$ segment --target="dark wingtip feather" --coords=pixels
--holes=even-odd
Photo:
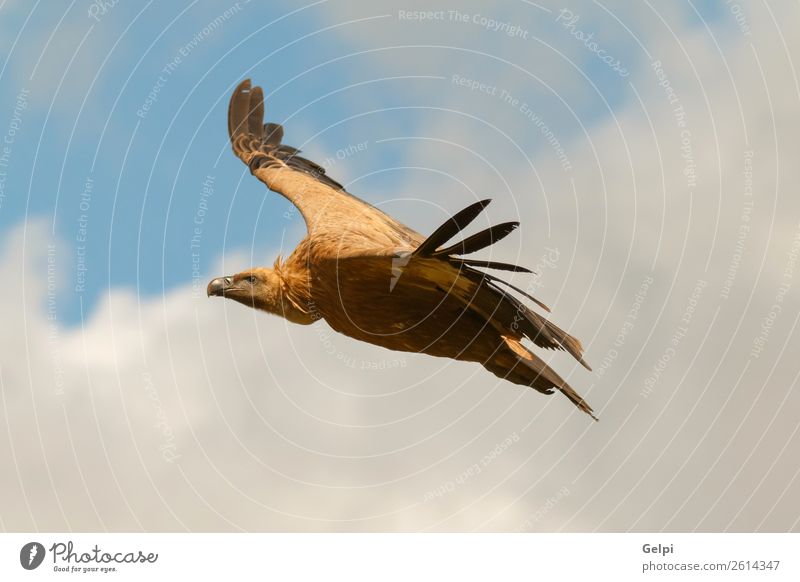
[[[470,254],[488,247],[504,238],[519,226],[519,222],[514,221],[495,225],[468,237],[457,243],[444,249],[438,250],[433,253],[434,256],[445,255],[457,255]]]
[[[476,267],[516,272],[529,273],[533,273],[530,269],[520,266],[508,263],[493,261],[474,259],[467,259],[459,257],[451,257],[451,262]]]
[[[413,254],[419,256],[431,256],[439,247],[445,243],[471,223],[483,210],[491,201],[491,199],[484,199],[472,204],[458,212],[450,218],[439,227],[415,250]]]
[[[251,86],[250,79],[244,79],[235,89],[229,103],[228,121],[229,137],[233,140],[235,136],[247,129],[245,122],[247,120],[249,107],[249,93]]]
[[[257,86],[251,89],[250,93],[248,117],[248,129],[250,134],[256,136],[261,136],[263,129],[264,107],[264,97],[262,88]]]
[[[280,145],[283,138],[284,131],[282,125],[274,123],[267,123],[263,125],[264,144],[269,147],[277,147]]]
[[[315,179],[337,190],[344,190],[343,186],[326,175],[323,167],[298,155],[300,150],[281,143],[283,136],[283,127],[275,123],[263,123],[264,111],[264,95],[261,87],[252,87],[249,79],[244,79],[233,91],[229,105],[228,118],[228,129],[234,153],[249,165],[252,173],[265,166],[280,164],[309,175]]]
[[[501,283],[506,286],[516,291],[529,299],[535,303],[544,310],[549,313],[551,312],[550,308],[545,304],[533,296],[529,293],[514,285],[504,280],[487,273],[483,273],[484,276],[488,278],[495,283]]]

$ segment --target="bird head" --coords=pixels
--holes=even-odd
[[[218,296],[232,299],[247,306],[268,311],[275,312],[274,307],[277,301],[280,288],[280,278],[273,270],[262,268],[254,268],[233,275],[216,278],[210,281],[207,287],[207,296]]]
[[[219,277],[210,281],[207,287],[207,295],[223,297],[236,301],[244,305],[278,315],[295,323],[308,324],[314,320],[310,316],[293,305],[284,294],[283,283],[280,275],[276,270],[272,269],[257,267],[229,276]]]

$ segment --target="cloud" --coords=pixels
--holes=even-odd
[[[58,284],[72,265],[68,247],[58,240],[43,246],[49,235],[44,224],[32,222],[7,237],[1,271],[22,273],[22,285],[4,287],[2,300],[18,309],[3,330],[3,403],[10,430],[0,441],[6,467],[0,486],[4,494],[4,526],[9,529],[191,529],[306,530],[419,529],[449,518],[476,492],[495,485],[496,470],[515,466],[502,459],[521,443],[521,420],[547,406],[569,419],[573,411],[566,401],[547,399],[501,384],[478,366],[383,350],[338,336],[323,324],[304,328],[222,301],[193,296],[189,285],[155,299],[138,299],[129,291],[112,289],[80,327],[64,328],[57,321]],[[466,515],[452,516],[451,528],[477,526],[477,520],[506,507],[492,494]],[[476,462],[475,450],[493,457],[487,468],[456,485],[454,480]],[[513,511],[492,527],[515,528],[518,515]],[[585,419],[572,415],[571,426],[585,426]],[[518,419],[509,426],[498,417]]]

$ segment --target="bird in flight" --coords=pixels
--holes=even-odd
[[[519,223],[505,222],[454,242],[450,242],[482,212],[490,200],[479,200],[453,215],[427,238],[353,195],[326,174],[323,167],[299,155],[299,150],[282,143],[283,126],[264,122],[264,91],[245,80],[235,90],[229,103],[228,128],[233,151],[268,188],[284,196],[299,209],[307,228],[307,235],[286,260],[277,259],[272,268],[257,267],[232,275],[213,279],[207,286],[207,296],[221,296],[305,326],[323,318],[333,329],[345,335],[386,348],[479,363],[496,376],[549,395],[558,390],[583,411],[597,420],[587,402],[523,343],[524,338],[545,349],[564,349],[588,369],[580,341],[528,307],[509,291],[515,291],[549,312],[548,308],[534,297],[482,269],[531,272],[511,264],[463,257],[492,245],[513,231]]]

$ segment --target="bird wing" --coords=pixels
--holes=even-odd
[[[326,174],[325,168],[299,155],[300,150],[282,143],[283,129],[281,125],[273,123],[263,123],[264,111],[264,96],[261,87],[252,87],[249,79],[239,84],[233,93],[229,104],[228,127],[233,151],[268,188],[284,196],[296,206],[304,218],[310,235],[323,237],[327,234],[337,237],[352,224],[365,224],[373,231],[380,231],[395,242],[416,243],[421,239],[420,235],[369,204],[347,192],[344,187]]]
[[[504,237],[515,229],[518,223],[506,223],[489,228],[445,248],[440,248],[473,221],[491,200],[482,200],[471,205],[454,215],[412,251],[395,248],[372,249],[368,252],[339,253],[331,258],[337,262],[337,272],[344,274],[365,276],[370,273],[387,278],[387,268],[391,269],[389,284],[385,288],[389,294],[403,277],[405,286],[418,286],[421,292],[436,290],[458,298],[466,308],[476,313],[496,328],[501,334],[520,339],[525,337],[541,348],[565,350],[586,368],[591,369],[582,357],[583,349],[580,341],[528,307],[505,288],[513,289],[549,312],[549,308],[527,292],[491,274],[481,271],[477,267],[522,272],[531,272],[526,268],[506,263],[464,258],[457,254],[468,254],[487,247]]]

